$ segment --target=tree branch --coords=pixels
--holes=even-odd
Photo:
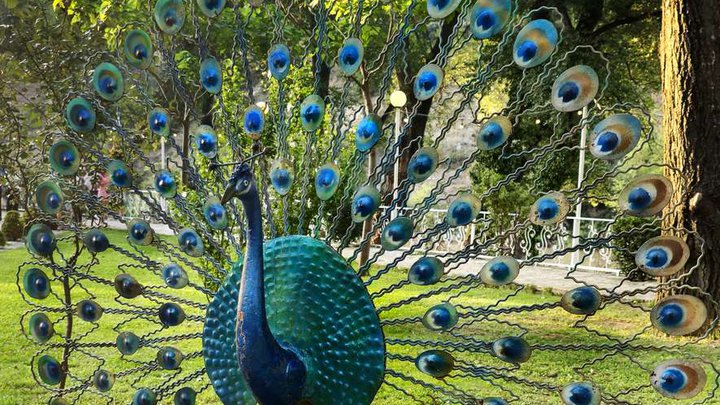
[[[618,19],[616,20],[601,26],[592,32],[591,36],[598,36],[603,34],[607,32],[625,25],[627,25],[642,21],[644,20],[661,16],[661,10],[654,10],[652,11],[636,15]]]

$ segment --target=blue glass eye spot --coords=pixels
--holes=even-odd
[[[559,76],[554,83],[552,89],[552,103],[555,109],[562,112],[572,112],[580,110],[591,103],[597,95],[600,86],[598,76],[594,69],[585,65],[578,65],[568,69]]]
[[[105,251],[110,247],[110,243],[107,237],[101,230],[97,229],[89,229],[83,236],[83,241],[84,245],[89,252],[93,254],[101,253]]]
[[[492,349],[493,354],[498,358],[506,362],[516,364],[527,362],[531,356],[532,352],[532,349],[526,341],[519,337],[504,337],[493,342]]]
[[[203,214],[207,223],[214,229],[221,230],[226,229],[228,225],[228,216],[225,208],[217,197],[213,196],[206,200],[203,206]]]
[[[151,227],[146,221],[138,219],[134,219],[128,223],[128,237],[130,242],[137,245],[145,246],[150,245],[153,241],[154,237],[154,233]]]
[[[683,239],[673,236],[660,236],[646,241],[638,250],[635,255],[635,262],[639,269],[651,276],[658,277],[663,277],[672,276],[684,268],[690,256],[690,250],[688,245]]]
[[[355,141],[357,149],[362,152],[366,152],[376,145],[382,134],[382,120],[377,114],[370,114],[362,119],[358,125],[356,131],[356,136]]]
[[[650,315],[651,321],[654,327],[662,332],[672,336],[682,336],[690,334],[701,328],[707,320],[708,315],[708,311],[703,301],[696,297],[688,295],[676,295],[665,298],[661,301],[651,310]]]
[[[84,321],[94,323],[98,322],[101,318],[103,314],[104,310],[100,305],[95,302],[91,300],[83,300],[78,303],[76,307],[76,312],[79,318]]]
[[[269,51],[267,61],[269,70],[271,74],[276,80],[280,81],[287,77],[291,65],[290,52],[287,46],[283,44],[275,44]]]
[[[174,405],[195,405],[196,401],[196,397],[197,395],[196,391],[189,387],[184,387],[177,391],[174,396]]]
[[[207,125],[201,125],[193,132],[195,132],[194,136],[195,144],[200,154],[209,159],[216,157],[218,149],[218,138],[213,128]]]
[[[620,194],[619,205],[620,209],[629,214],[635,216],[651,216],[657,214],[662,211],[669,202],[673,193],[673,187],[669,180],[661,175],[654,175],[653,174],[640,176],[631,181],[623,190]]]
[[[556,224],[565,219],[569,211],[570,205],[567,199],[563,194],[556,192],[551,192],[536,201],[531,209],[530,216],[530,220],[533,224],[543,226]]]
[[[93,85],[97,94],[102,98],[108,101],[113,102],[118,101],[124,95],[124,79],[119,69],[114,65],[107,62],[103,62],[96,67],[93,76]]]
[[[120,296],[125,298],[132,299],[139,296],[143,293],[143,287],[135,278],[128,274],[120,274],[115,277],[114,286],[116,291]]]
[[[415,360],[416,368],[421,372],[436,378],[441,378],[445,377],[451,373],[454,367],[455,359],[450,353],[442,350],[429,350],[420,354]]]
[[[35,194],[35,199],[38,206],[42,211],[50,215],[56,214],[62,207],[64,199],[63,193],[57,184],[48,180],[42,182],[36,187]]]
[[[305,98],[301,104],[300,109],[300,116],[301,124],[304,130],[309,132],[317,130],[322,124],[325,113],[325,102],[319,95],[313,94]]]
[[[447,330],[453,327],[458,323],[459,317],[456,308],[452,305],[448,303],[442,303],[434,306],[427,310],[422,319],[423,325],[428,329],[434,331],[442,331]]]
[[[168,137],[170,134],[171,126],[170,122],[171,122],[169,113],[165,109],[159,108],[154,108],[148,115],[148,125],[152,133],[164,137]]]
[[[509,118],[504,116],[498,116],[490,119],[482,125],[477,136],[477,141],[478,149],[483,150],[491,150],[499,147],[505,143],[512,134],[513,129],[512,124]]]
[[[138,29],[131,29],[125,36],[123,51],[124,57],[128,64],[136,68],[145,70],[151,66],[152,62],[153,47],[150,37],[145,31]]]
[[[26,237],[26,246],[29,252],[35,255],[48,258],[52,255],[56,247],[56,242],[55,237],[51,229],[46,224],[33,224]]]
[[[187,273],[179,266],[174,263],[169,263],[163,267],[162,272],[162,276],[164,281],[167,286],[174,289],[178,289],[183,288],[188,285],[189,281]]]
[[[255,140],[259,139],[260,135],[264,128],[265,123],[265,119],[263,111],[259,107],[255,106],[251,106],[245,113],[243,121],[245,131],[251,139]]]
[[[221,14],[226,5],[226,0],[197,0],[197,3],[200,10],[205,16],[209,18],[213,18]]]
[[[517,35],[513,48],[513,57],[516,64],[522,68],[531,68],[540,65],[549,59],[555,50],[559,39],[558,31],[551,21],[540,19],[529,22]]]
[[[76,174],[80,166],[80,155],[75,145],[65,140],[61,140],[52,145],[49,151],[50,164],[52,169],[61,176],[72,176]]]
[[[499,33],[507,24],[509,20],[511,11],[511,0],[478,0],[471,9],[470,16],[470,27],[474,38],[479,40],[489,38]]]
[[[47,342],[55,333],[53,324],[45,313],[36,313],[31,316],[28,323],[29,329],[30,334],[37,342],[42,344]]]
[[[282,196],[288,194],[293,185],[294,175],[293,167],[289,161],[282,159],[278,159],[272,165],[270,173],[271,184],[277,193]]]
[[[99,370],[94,373],[93,378],[93,384],[98,391],[102,392],[106,392],[110,390],[113,386],[115,381],[115,376],[106,370]]]
[[[436,149],[429,147],[423,147],[418,150],[411,158],[408,164],[408,178],[411,182],[416,184],[426,180],[436,171],[439,161],[439,155]]]
[[[166,370],[175,370],[179,368],[184,358],[183,354],[178,350],[174,348],[170,347],[164,347],[158,351],[156,358],[158,364],[162,368]]]
[[[383,248],[389,251],[393,251],[398,249],[405,245],[411,238],[414,230],[413,222],[408,218],[403,216],[399,216],[388,223],[384,228],[381,235],[381,244]]]
[[[427,11],[429,16],[435,19],[443,19],[447,17],[453,13],[457,8],[461,2],[460,0],[427,0]]]
[[[517,49],[516,54],[518,58],[522,59],[523,62],[528,62],[534,58],[537,54],[538,50],[538,46],[534,41],[526,40],[519,44]]]
[[[327,163],[318,169],[315,179],[316,196],[323,201],[328,200],[334,195],[338,188],[340,183],[340,169],[333,163]]]
[[[79,97],[71,100],[67,105],[65,111],[65,118],[68,125],[73,131],[80,133],[86,133],[91,131],[95,128],[96,120],[96,114],[92,105],[84,98]]]
[[[51,291],[50,281],[46,274],[40,268],[30,268],[23,274],[23,287],[26,294],[35,299],[45,299],[50,295]]]
[[[132,176],[129,169],[124,162],[117,160],[112,160],[107,166],[107,174],[112,184],[117,187],[124,188],[130,187],[132,183]]]
[[[199,74],[201,83],[204,89],[211,94],[219,94],[222,89],[222,70],[220,65],[215,58],[210,57],[204,60],[201,65]]]
[[[160,30],[169,35],[173,35],[179,32],[183,27],[185,19],[185,9],[183,0],[158,0],[155,5],[154,10],[154,19]]]
[[[408,280],[415,285],[421,285],[425,286],[434,284],[438,282],[444,273],[444,263],[435,257],[422,257],[415,262],[410,268],[408,272]]]
[[[615,114],[603,120],[595,126],[590,137],[590,153],[597,158],[605,160],[616,160],[624,157],[637,146],[642,135],[642,124],[639,119],[629,114]]]
[[[680,400],[693,398],[703,391],[707,381],[707,375],[705,371],[698,363],[678,359],[674,359],[663,362],[657,365],[650,376],[650,380],[653,387],[656,391],[665,397]]]
[[[366,185],[357,190],[354,196],[351,208],[352,212],[351,213],[353,222],[360,223],[371,217],[376,212],[380,205],[381,199],[379,191],[373,185]]]
[[[338,51],[338,64],[343,74],[347,76],[351,76],[356,73],[362,63],[364,56],[364,50],[362,42],[356,38],[347,38],[344,42],[342,47]]]
[[[597,388],[588,383],[572,383],[563,388],[561,394],[561,398],[566,405],[600,405],[600,393]]]
[[[158,312],[158,316],[162,324],[167,327],[176,326],[180,325],[184,321],[186,317],[185,313],[179,305],[172,303],[165,303],[160,307]]]
[[[154,180],[154,186],[156,191],[161,195],[166,198],[170,199],[176,196],[177,192],[177,184],[173,176],[168,170],[163,170],[156,173]]]
[[[602,297],[598,290],[592,287],[584,286],[569,291],[564,294],[561,299],[561,307],[566,311],[572,314],[579,315],[590,315],[595,313],[599,308],[602,303]]]
[[[201,257],[204,253],[204,245],[202,240],[198,234],[194,229],[189,228],[185,228],[180,231],[178,235],[178,243],[181,251],[192,257]]]
[[[444,77],[443,70],[438,65],[432,64],[428,64],[421,68],[416,77],[413,88],[416,99],[422,101],[432,98],[438,91],[442,85]]]
[[[122,332],[117,335],[116,341],[116,347],[122,355],[131,355],[135,353],[139,350],[140,344],[140,340],[137,335],[131,332]]]
[[[479,214],[481,207],[481,203],[479,199],[472,195],[468,194],[459,197],[452,202],[447,210],[446,221],[450,227],[464,226],[469,224],[476,219]]]
[[[510,256],[499,256],[487,262],[480,271],[479,275],[484,284],[495,286],[507,285],[515,280],[519,274],[520,264],[516,259]]]
[[[482,403],[484,405],[508,405],[508,403],[504,400],[500,398],[494,397],[483,398]]]
[[[37,362],[37,367],[38,375],[42,382],[49,385],[58,385],[64,377],[64,372],[60,363],[54,358],[48,355],[42,355]]]
[[[152,391],[148,389],[140,389],[135,392],[132,402],[132,405],[157,405],[157,398],[156,394]]]

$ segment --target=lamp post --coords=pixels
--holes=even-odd
[[[582,125],[581,133],[579,159],[577,186],[578,190],[582,187],[582,183],[585,175],[585,165],[586,149],[588,129],[588,125],[586,121],[589,114],[588,106],[583,108],[581,121]],[[573,220],[572,243],[573,248],[579,244],[581,228],[582,206],[582,201],[580,198],[575,208],[575,215]],[[571,257],[571,269],[579,264],[579,251],[573,250]]]
[[[397,90],[392,93],[389,100],[395,109],[394,141],[396,146],[395,149],[394,175],[393,180],[393,201],[397,201],[399,197],[399,177],[401,152],[400,150],[401,146],[399,141],[403,122],[403,108],[407,102],[407,97],[405,93],[400,90]],[[391,219],[395,219],[402,208],[403,207],[397,206],[391,213]]]

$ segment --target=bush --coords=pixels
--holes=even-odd
[[[629,273],[637,268],[633,252],[637,251],[643,243],[654,237],[660,236],[661,232],[658,225],[647,226],[653,222],[653,218],[625,217],[621,217],[613,225],[613,234],[617,235],[624,231],[629,233],[617,236],[614,242],[614,246],[623,249],[627,251],[613,250],[613,259],[620,267],[621,272],[633,281],[646,281],[654,278],[641,271],[636,271],[631,274]],[[641,230],[637,229],[644,226],[647,228]]]
[[[6,244],[6,240],[4,235],[1,231],[0,234],[0,247],[5,246]]]
[[[7,240],[14,241],[20,240],[23,236],[23,223],[19,211],[8,211],[3,222],[2,226],[0,230],[4,235]]]

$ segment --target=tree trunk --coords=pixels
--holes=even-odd
[[[673,183],[677,190],[669,205],[671,210],[663,223],[664,228],[673,228],[677,234],[684,234],[692,252],[688,268],[697,262],[702,250],[704,254],[699,267],[689,277],[688,284],[709,293],[716,300],[720,300],[720,43],[720,9],[715,1],[701,0],[663,0],[663,24],[661,36],[661,59],[663,71],[663,125],[665,137],[665,162],[677,170],[666,169],[666,175]],[[708,297],[704,297],[713,319],[716,312]],[[702,296],[695,290],[690,290],[686,293]],[[695,233],[682,232],[683,228]]]

